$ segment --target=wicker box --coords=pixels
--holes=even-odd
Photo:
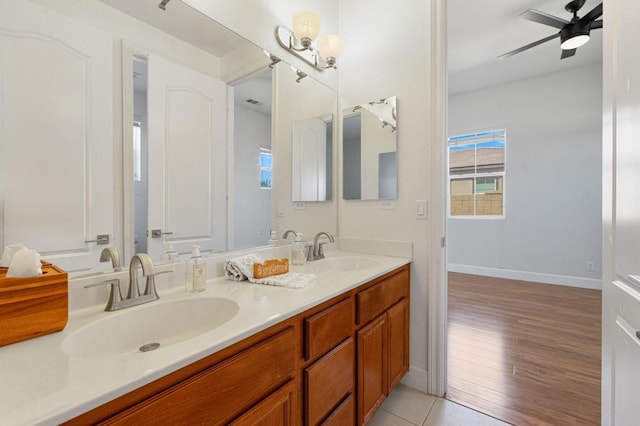
[[[61,269],[51,264],[43,264],[41,276],[25,278],[6,277],[7,268],[0,268],[0,346],[6,345],[62,330],[66,325],[68,318],[68,274]]]

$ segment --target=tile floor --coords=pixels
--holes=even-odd
[[[423,393],[403,385],[398,385],[383,404],[374,417],[367,426],[464,426],[468,425],[477,426],[499,426],[508,424],[447,400]]]

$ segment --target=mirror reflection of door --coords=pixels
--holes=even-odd
[[[232,222],[233,220],[233,235],[229,249],[236,250],[251,247],[266,245],[270,237],[273,160],[271,139],[272,129],[272,69],[268,68],[234,85],[233,89],[234,106],[233,127],[234,131],[233,140],[233,193],[234,201]]]
[[[146,96],[136,96],[134,87],[134,121],[140,122],[140,150],[136,146],[136,126],[134,122],[133,156],[134,196],[134,248],[136,252],[145,252],[158,261],[164,251],[164,243],[170,241],[179,254],[189,254],[192,245],[199,245],[202,252],[222,251],[226,249],[226,83],[155,55],[148,55],[147,60],[148,82]],[[138,59],[134,60],[134,75],[136,63],[144,62]]]
[[[147,253],[148,207],[148,136],[147,103],[148,69],[146,58],[141,56],[133,56],[133,83],[134,95],[133,99],[134,107],[133,138],[133,166],[135,218],[134,223],[134,241],[135,253]]]

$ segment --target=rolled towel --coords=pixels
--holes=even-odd
[[[14,244],[12,245],[6,246],[3,252],[2,256],[0,260],[0,267],[8,268],[10,265],[14,255],[19,251],[27,249],[28,248],[21,244]]]
[[[41,266],[40,255],[36,250],[27,249],[23,249],[16,252],[13,257],[6,275],[8,277],[30,277],[42,275],[42,270]]]
[[[265,261],[258,253],[251,253],[246,255],[232,258],[225,263],[225,276],[235,281],[242,281],[248,279],[253,279],[253,263],[261,263]]]

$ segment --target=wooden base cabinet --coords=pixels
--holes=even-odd
[[[362,425],[371,419],[390,391],[409,369],[409,264],[397,269],[245,339],[233,345],[92,410],[65,423],[69,425],[101,424],[134,425],[143,424],[166,425],[185,424],[287,426],[291,425],[330,426]]]
[[[409,268],[402,268],[397,273],[356,294],[358,318],[362,326],[357,332],[357,367],[358,425],[366,424],[373,416],[382,403],[408,370],[409,362]],[[379,315],[370,321],[365,322],[374,315]]]

